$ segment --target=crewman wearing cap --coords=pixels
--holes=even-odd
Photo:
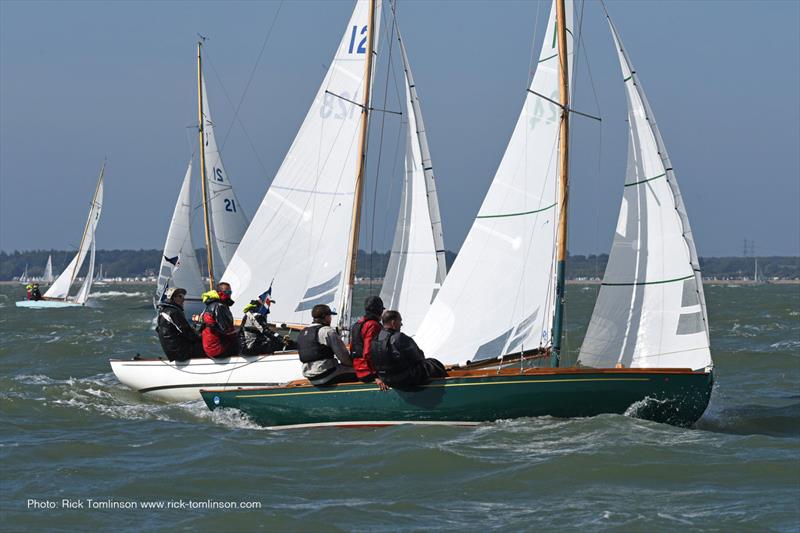
[[[328,305],[320,304],[313,307],[311,312],[313,323],[304,329],[300,334],[297,341],[297,346],[300,360],[303,364],[303,374],[313,385],[324,385],[357,380],[352,365],[352,361],[348,350],[336,331],[331,327],[332,315],[336,314]]]
[[[182,288],[170,287],[165,291],[165,300],[158,305],[158,314],[156,330],[163,350],[170,361],[181,361],[205,356],[200,336],[188,322],[184,313],[183,306],[186,290]]]

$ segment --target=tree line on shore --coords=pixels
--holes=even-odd
[[[96,254],[96,265],[103,265],[104,276],[108,278],[130,278],[155,276],[161,257],[161,250],[151,249],[147,250],[98,250]],[[74,256],[75,251],[36,250],[28,251],[0,252],[0,280],[9,281],[19,278],[27,267],[29,276],[42,276],[48,256],[52,256],[54,275],[58,274]],[[700,257],[704,277],[722,279],[753,278],[755,257]],[[570,255],[567,264],[567,279],[598,279],[602,277],[608,258],[607,254],[594,255]],[[772,257],[758,257],[759,272],[765,278],[800,279],[800,257]],[[383,278],[390,256],[389,252],[367,252],[359,249],[357,264],[357,276],[361,278]],[[205,269],[205,250],[197,250],[197,256],[201,263],[201,271]],[[448,267],[452,264],[456,256],[455,252],[447,251],[446,256]]]

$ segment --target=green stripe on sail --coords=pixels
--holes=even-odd
[[[623,79],[623,82],[626,82],[632,79],[632,75],[630,76],[629,76]]]
[[[649,282],[620,283],[601,283],[602,286],[635,286],[650,285],[670,283],[679,281],[683,281],[689,279],[694,278],[694,273],[684,277],[672,279]]]
[[[531,214],[533,214],[548,210],[556,206],[557,202],[547,207],[540,209],[531,211],[514,213],[503,214],[491,215],[480,215],[475,218],[477,219],[495,218],[512,217],[521,216]]]
[[[663,173],[659,175],[654,177],[639,181],[630,184],[626,184],[625,187],[635,186],[636,185],[654,180],[661,178],[666,176],[666,173]]]
[[[558,57],[558,55],[557,53],[545,58],[538,61],[538,63],[541,63],[556,57]]]

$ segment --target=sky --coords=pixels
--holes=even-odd
[[[97,236],[98,249],[162,248],[185,167],[196,147],[196,34],[206,35],[206,75],[210,103],[227,173],[247,214],[252,217],[301,124],[349,18],[352,1],[58,2],[1,0],[0,5],[0,250],[73,249],[78,245],[101,163],[108,158],[104,209]],[[742,255],[744,238],[755,243],[756,255],[800,255],[800,1],[643,1],[606,2],[652,106],[680,183],[701,256]],[[437,180],[446,248],[457,251],[471,226],[516,122],[531,74],[531,56],[539,51],[550,2],[399,0],[397,12],[422,105]],[[623,188],[627,146],[626,105],[617,58],[598,2],[575,2],[582,19],[572,107],[603,118],[601,123],[580,117],[572,119],[569,250],[574,254],[609,252]],[[397,158],[398,117],[374,113],[361,248],[385,251],[392,243],[403,161]],[[400,110],[392,81],[385,91],[386,72],[398,71],[382,38],[373,106]]]

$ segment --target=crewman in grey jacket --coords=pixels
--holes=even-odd
[[[312,314],[313,323],[302,331],[297,341],[298,353],[303,366],[302,371],[304,376],[314,385],[327,385],[350,381],[358,381],[352,366],[352,362],[349,351],[337,332],[331,327],[332,315],[336,314],[328,305],[320,304],[313,307]]]

